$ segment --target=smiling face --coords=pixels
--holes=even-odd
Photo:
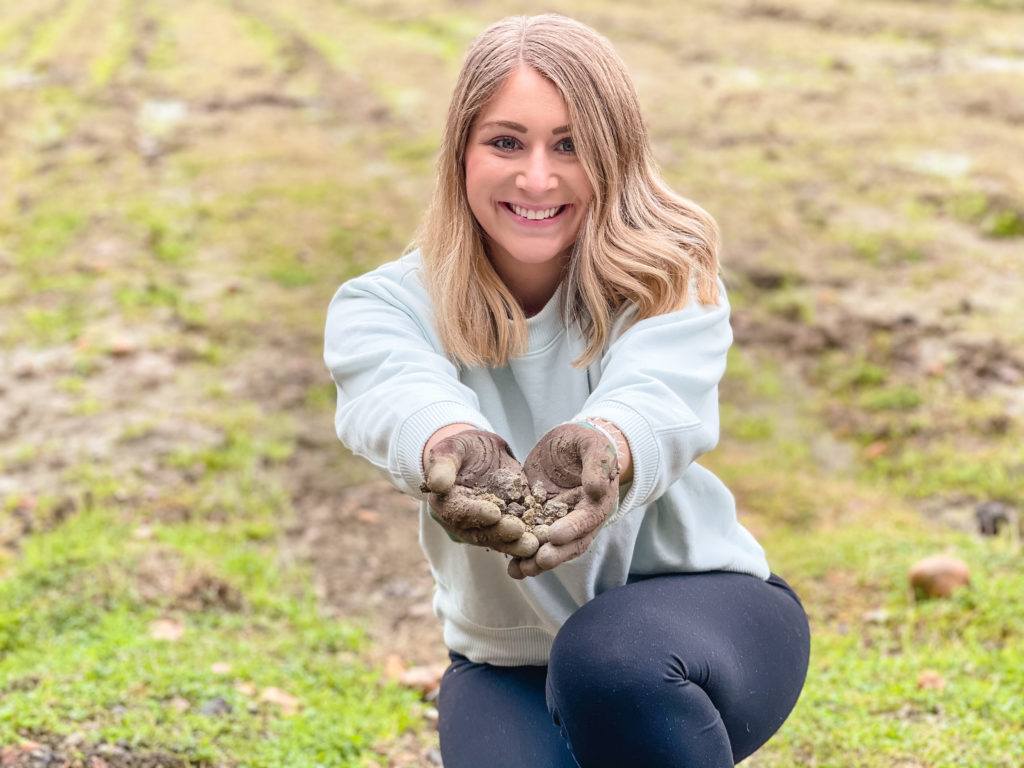
[[[511,75],[477,117],[470,131],[465,154],[467,196],[472,212],[486,234],[488,248],[496,269],[506,282],[527,285],[527,279],[548,280],[559,273],[577,235],[592,194],[590,184],[575,153],[565,102],[556,86],[532,69],[524,66]]]

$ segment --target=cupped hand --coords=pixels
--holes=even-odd
[[[515,557],[509,562],[508,574],[517,579],[538,575],[580,555],[587,550],[601,526],[612,512],[618,499],[618,479],[619,471],[615,447],[602,432],[593,427],[576,422],[557,426],[542,436],[523,464],[523,468],[531,488],[540,482],[550,498],[566,502],[572,510],[551,525],[549,538],[532,557]]]
[[[425,469],[426,478],[421,490],[428,495],[429,512],[453,541],[486,547],[515,556],[530,556],[538,549],[539,542],[520,519],[510,515],[503,515],[496,504],[473,496],[472,489],[482,487],[495,472],[503,469],[522,474],[522,467],[512,454],[507,442],[497,434],[483,430],[466,430],[439,441],[428,453]]]

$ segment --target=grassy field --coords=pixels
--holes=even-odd
[[[702,460],[735,491],[743,522],[765,546],[772,568],[796,588],[812,618],[812,658],[806,689],[788,722],[746,765],[887,768],[1016,767],[1024,748],[1024,560],[1010,535],[980,536],[973,515],[978,504],[992,500],[1024,510],[1024,2],[744,0],[624,4],[601,0],[535,3],[294,0],[21,0],[0,10],[0,683],[0,764],[110,766],[428,766],[438,764],[431,703],[394,682],[394,664],[444,662],[411,508],[333,437],[334,389],[320,358],[326,304],[341,281],[400,254],[427,202],[444,109],[466,44],[488,24],[507,14],[556,10],[589,23],[611,39],[633,72],[663,171],[673,187],[714,213],[724,231],[723,271],[733,301],[736,338],[722,389],[722,443]],[[969,563],[973,583],[948,599],[915,603],[906,575],[914,561],[948,551]]]

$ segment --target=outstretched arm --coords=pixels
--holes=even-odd
[[[480,412],[477,395],[460,381],[454,364],[431,343],[427,330],[387,285],[371,277],[362,276],[342,284],[329,304],[325,331],[324,360],[337,387],[336,432],[340,440],[352,450],[386,472],[395,488],[422,500],[423,465],[426,443],[443,428],[461,426],[494,431],[490,423]]]
[[[723,281],[718,277],[719,305],[700,305],[692,285],[688,304],[682,309],[640,321],[614,340],[603,357],[601,379],[574,419],[605,419],[618,427],[628,443],[634,469],[629,489],[609,522],[660,497],[697,457],[716,447],[719,435],[718,385],[725,371],[728,350],[734,340],[729,318],[731,309]]]

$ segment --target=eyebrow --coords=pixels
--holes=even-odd
[[[524,134],[528,133],[527,128],[521,124],[512,121],[500,120],[484,123],[479,127],[484,128],[493,125],[504,127]],[[553,135],[569,132],[570,129],[568,125],[563,125],[552,130]]]

